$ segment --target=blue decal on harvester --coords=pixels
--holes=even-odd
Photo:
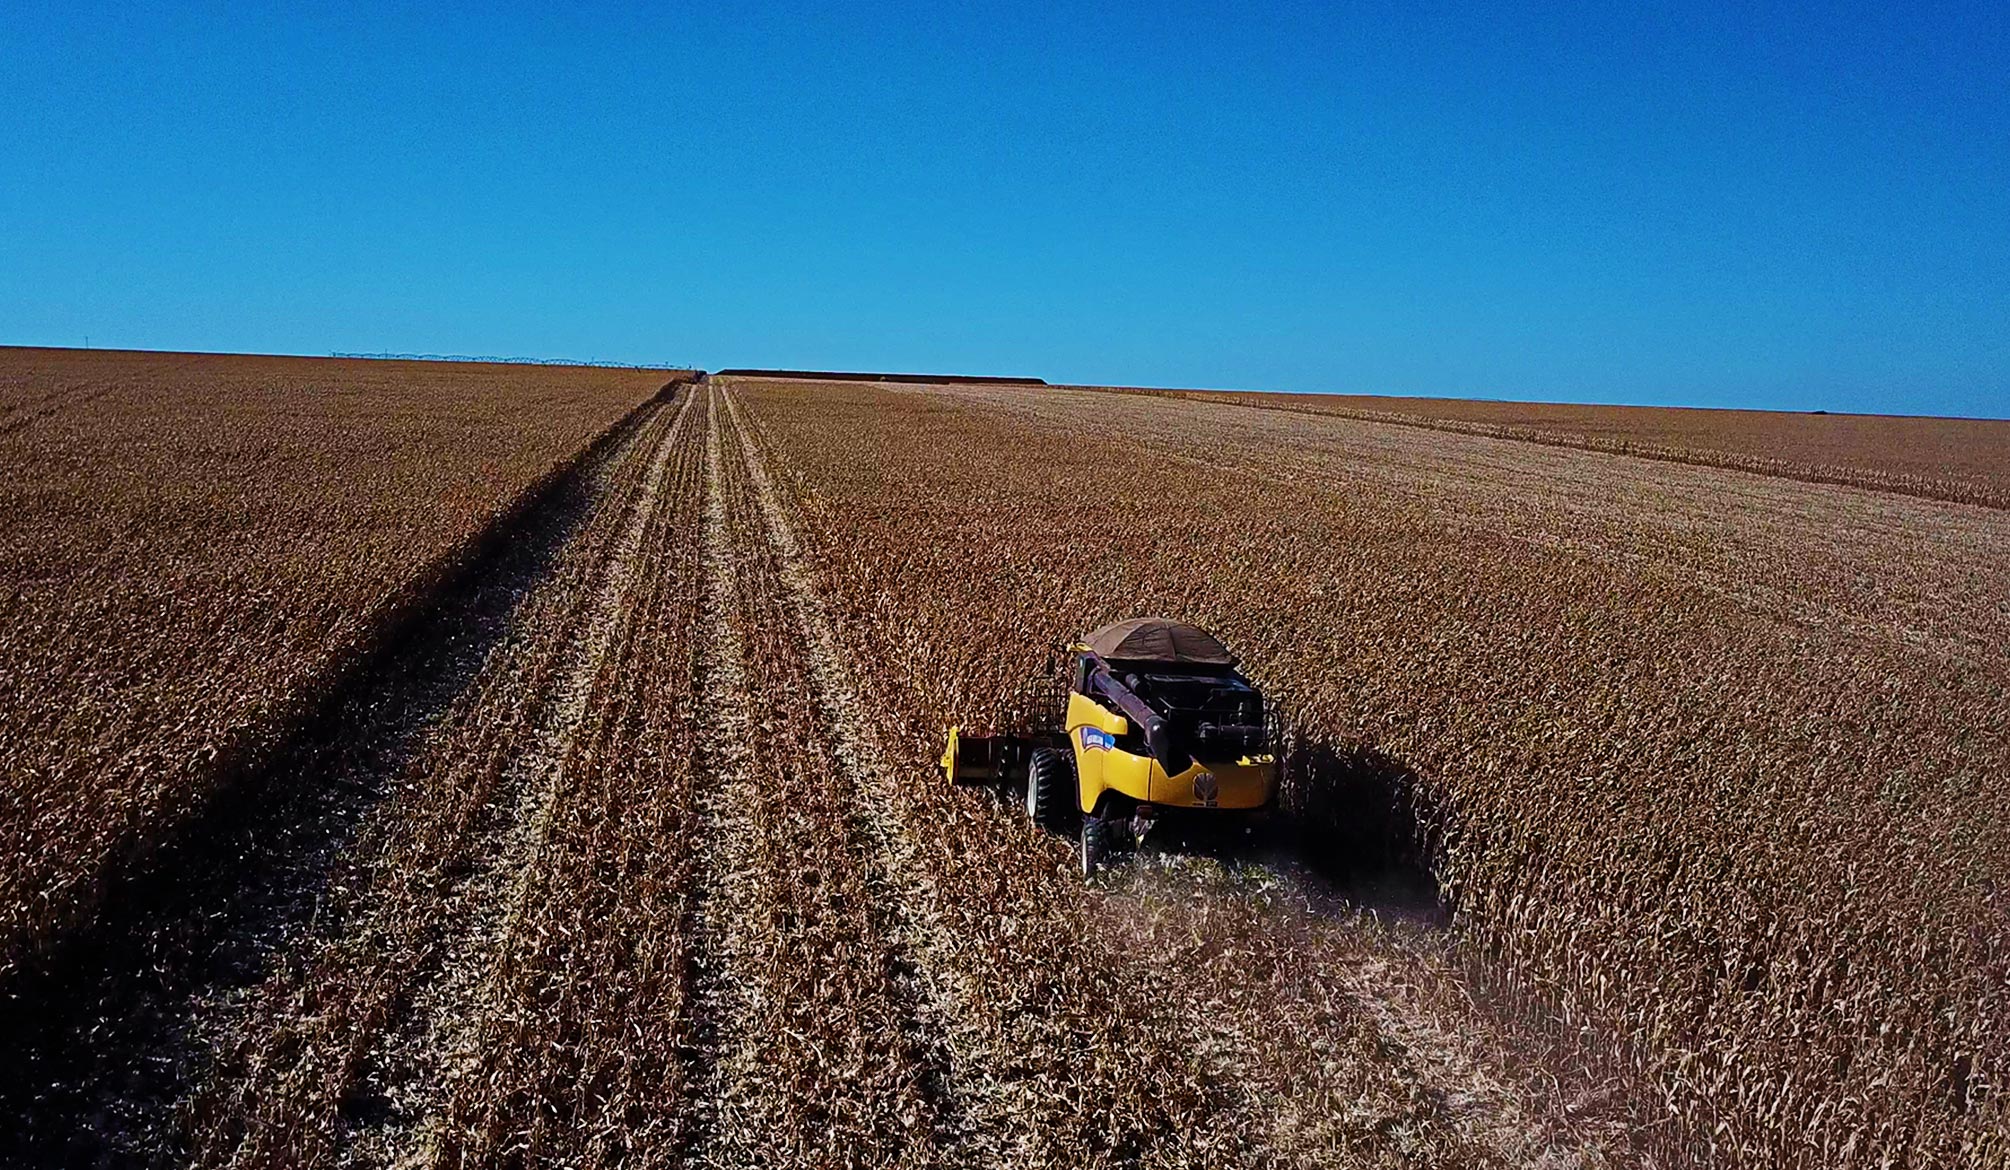
[[[1084,750],[1109,750],[1115,746],[1115,736],[1109,733],[1093,727],[1084,726],[1080,730],[1081,739]]]

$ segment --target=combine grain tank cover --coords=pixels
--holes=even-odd
[[[1106,659],[1222,666],[1234,666],[1237,658],[1217,639],[1194,625],[1155,617],[1140,617],[1112,623],[1089,634],[1086,641],[1089,648]]]

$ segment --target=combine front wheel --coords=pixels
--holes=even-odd
[[[1075,795],[1072,761],[1061,752],[1050,748],[1042,748],[1033,752],[1028,765],[1026,795],[1026,809],[1030,819],[1037,825],[1052,830],[1062,829],[1068,813],[1073,807]]]

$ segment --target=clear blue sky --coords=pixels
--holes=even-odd
[[[1615,5],[1600,13],[1415,5],[842,6],[725,16],[716,5],[591,12],[187,7],[180,13],[8,2],[0,32],[0,342],[292,352],[411,351],[1043,375],[1064,381],[2010,415],[2010,4]]]

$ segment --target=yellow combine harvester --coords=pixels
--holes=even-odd
[[[1262,817],[1274,799],[1278,772],[1263,696],[1236,668],[1237,659],[1218,639],[1193,625],[1146,616],[1104,626],[1071,648],[1073,663],[1062,726],[1025,735],[968,736],[952,726],[941,763],[952,783],[1023,785],[1027,814],[1041,826],[1063,832],[1079,821],[1081,869],[1091,875],[1110,849],[1142,841],[1163,814],[1220,819]]]

